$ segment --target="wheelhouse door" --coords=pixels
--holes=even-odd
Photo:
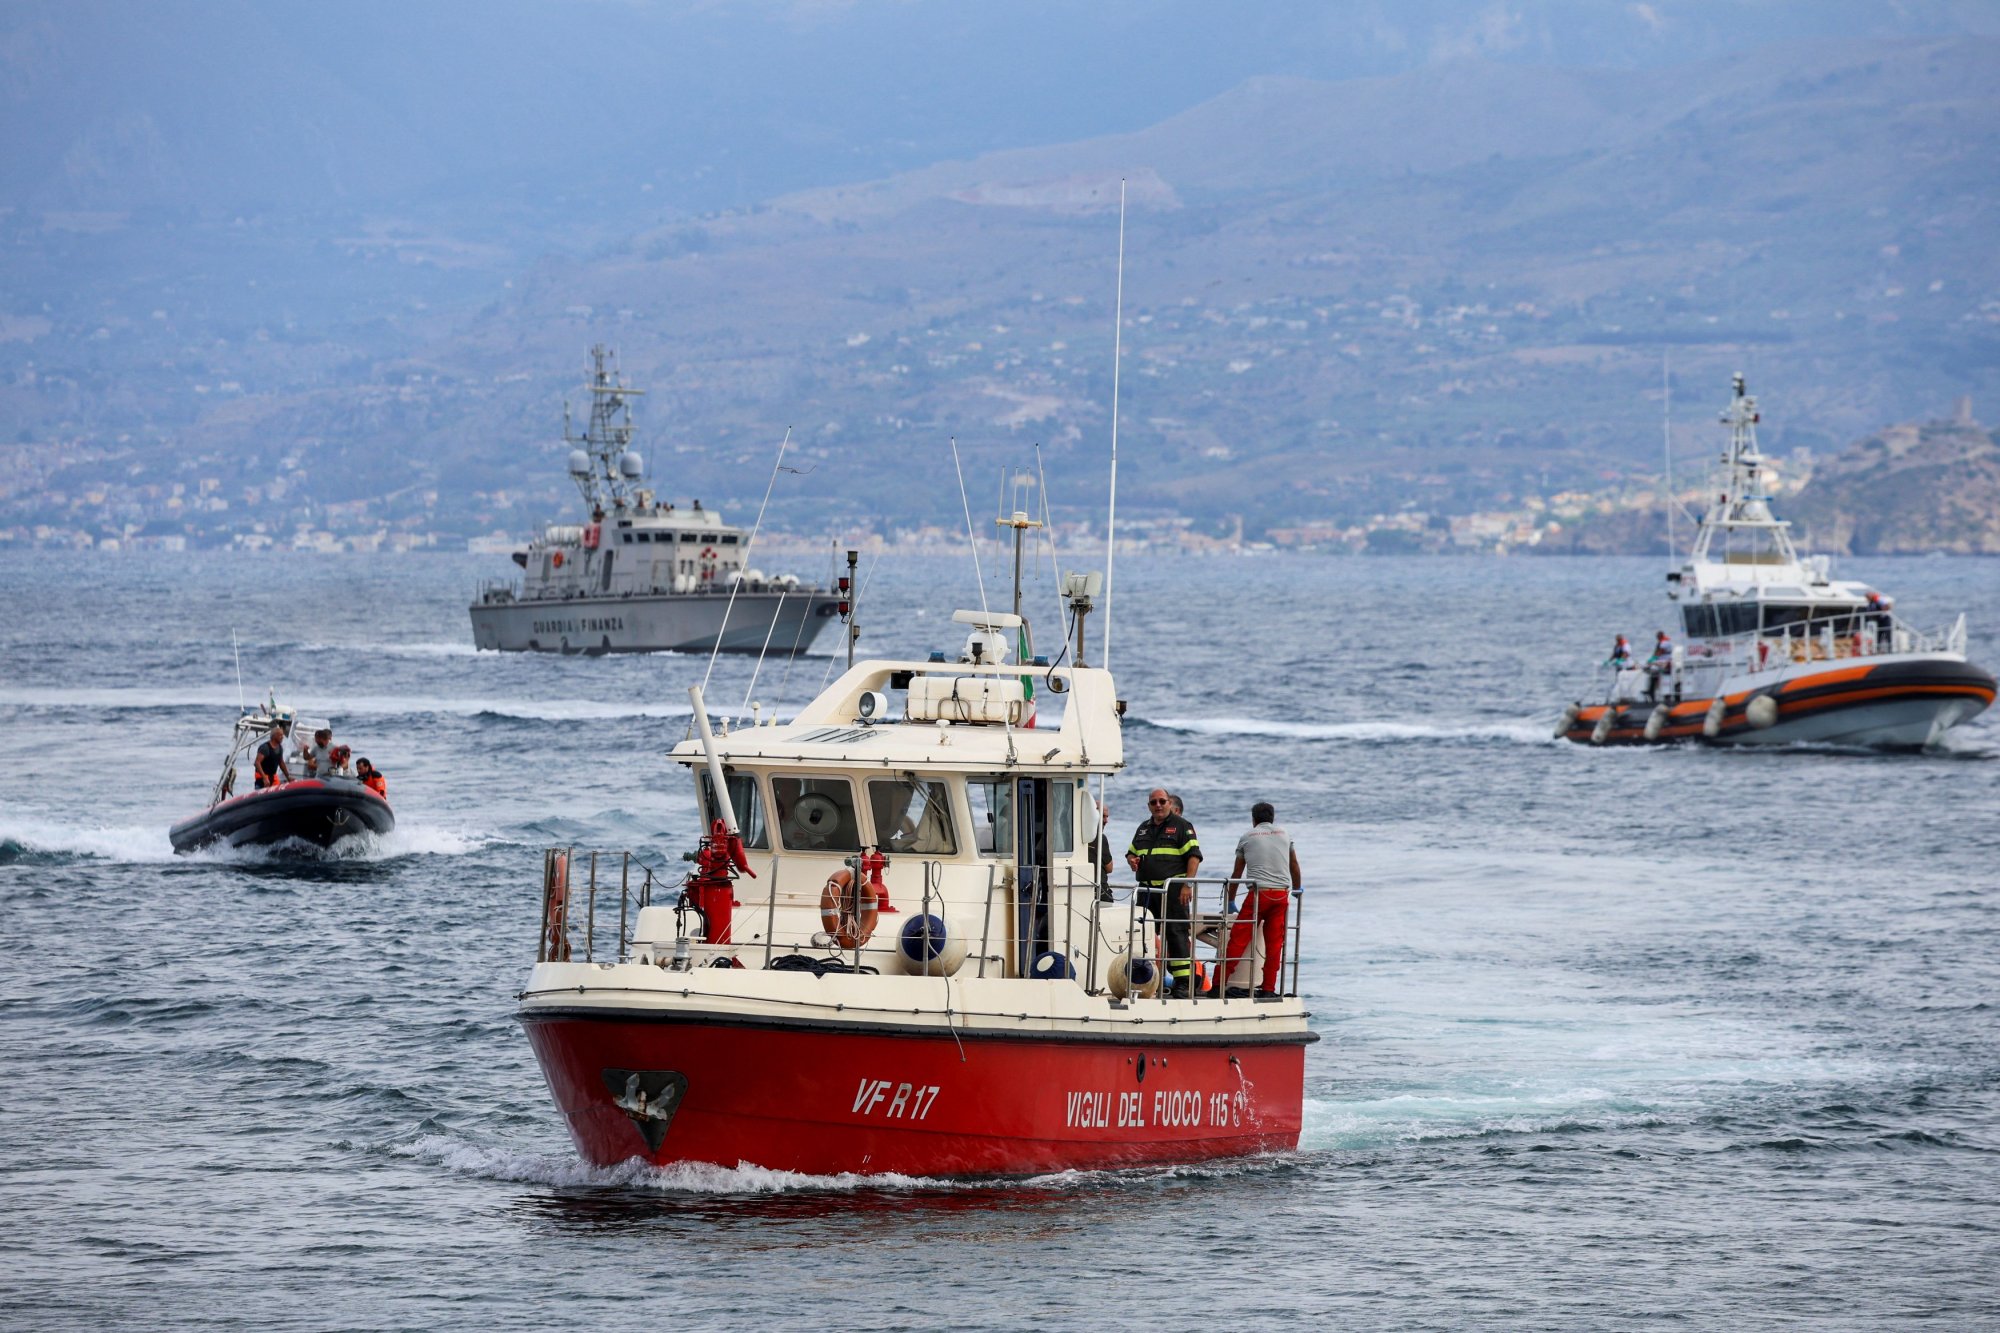
[[[1049,919],[1049,886],[1051,881],[1050,784],[1048,779],[1023,777],[1015,780],[1015,808],[1017,816],[1015,926],[1016,954],[1016,975],[1029,976],[1036,957],[1050,948]]]

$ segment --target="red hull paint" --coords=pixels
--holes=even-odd
[[[815,1175],[895,1173],[916,1176],[1012,1175],[1191,1161],[1295,1149],[1300,1130],[1305,1042],[1073,1042],[985,1038],[961,1030],[962,1046],[950,1036],[595,1017],[522,1015],[528,1036],[581,1155],[605,1166],[636,1157],[658,1165],[686,1162],[755,1166]],[[612,1088],[625,1071],[680,1074],[686,1081],[678,1104],[650,1148],[640,1119],[617,1105]]]

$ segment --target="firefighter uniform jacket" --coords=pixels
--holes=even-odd
[[[1143,884],[1158,885],[1170,878],[1187,874],[1189,858],[1201,856],[1197,835],[1192,824],[1183,816],[1176,814],[1157,826],[1150,818],[1140,823],[1128,848],[1128,854],[1138,857],[1137,879]]]

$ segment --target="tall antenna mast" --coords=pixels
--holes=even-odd
[[[982,613],[988,613],[987,597],[979,564],[975,531],[969,513],[969,502],[955,439],[953,435],[950,440],[961,497],[973,566],[980,596]]]
[[[1663,450],[1665,473],[1667,532],[1670,560],[1678,559],[1674,529],[1674,511],[1678,503],[1674,488],[1672,460],[1670,351],[1663,351],[1662,383],[1663,387]]]
[[[1116,289],[1114,316],[1114,367],[1111,424],[1111,455],[1106,562],[1104,586],[1104,640],[1102,668],[1109,671],[1111,663],[1113,568],[1115,553],[1115,525],[1120,374],[1122,358],[1122,283],[1126,212],[1126,181],[1121,177]]]
[[[239,697],[239,713],[247,713],[244,698],[240,659],[240,649],[236,630],[232,626],[232,650],[235,661],[235,666]]]

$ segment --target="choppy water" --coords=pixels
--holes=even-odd
[[[1302,1149],[1281,1161],[995,1184],[804,1179],[757,1171],[592,1170],[576,1160],[511,1012],[533,950],[536,850],[551,840],[647,849],[672,863],[694,834],[691,795],[658,756],[682,734],[690,659],[573,660],[472,655],[463,604],[491,560],[0,555],[0,1169],[0,1309],[10,1326],[601,1327],[1036,1325],[1264,1327],[1326,1315],[1364,1326],[1874,1325],[1915,1317],[1957,1326],[2000,1323],[2000,722],[1982,717],[1943,756],[1590,750],[1547,740],[1556,711],[1615,630],[1643,634],[1663,620],[1652,561],[1120,559],[1125,610],[1113,660],[1133,710],[1115,815],[1136,822],[1144,787],[1169,774],[1210,842],[1227,842],[1260,796],[1298,836],[1310,886],[1303,979],[1316,1014]],[[234,711],[233,625],[252,693],[271,685],[387,770],[401,825],[385,842],[318,863],[240,854],[170,857],[165,827],[200,803]],[[1971,611],[1976,659],[2000,661],[2000,562],[1850,562],[1924,623]],[[974,592],[951,562],[883,562],[872,583],[868,644],[883,650],[957,646],[947,612]],[[766,666],[754,693],[768,706],[796,707],[825,677],[823,658]],[[725,662],[709,695],[722,708],[743,699],[750,666]]]

